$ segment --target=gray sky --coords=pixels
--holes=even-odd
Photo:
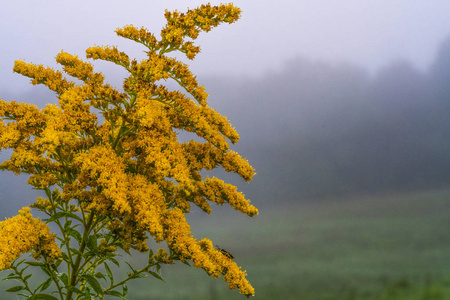
[[[193,71],[199,74],[219,73],[255,76],[282,67],[283,63],[298,56],[328,62],[351,62],[367,68],[372,72],[398,59],[407,59],[420,69],[426,69],[433,59],[439,45],[450,33],[450,0],[363,0],[328,1],[322,0],[281,0],[277,1],[261,0],[238,0],[233,3],[243,10],[242,19],[231,25],[223,25],[197,39],[203,51],[196,60],[190,63]],[[29,62],[55,66],[54,57],[61,49],[84,57],[84,50],[91,45],[117,45],[123,50],[138,54],[144,49],[130,41],[117,37],[113,32],[115,28],[128,24],[144,26],[157,33],[164,24],[163,12],[165,8],[184,11],[187,7],[195,7],[207,1],[155,0],[132,0],[122,1],[100,0],[64,1],[48,0],[32,1],[18,0],[12,1],[0,0],[0,28],[2,39],[0,46],[0,90],[25,87],[28,81],[11,71],[15,59],[24,59]],[[211,1],[213,5],[222,1]]]

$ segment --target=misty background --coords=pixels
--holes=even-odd
[[[255,80],[232,81],[228,78],[215,78],[208,86],[213,88],[212,105],[230,116],[242,137],[242,143],[237,146],[239,152],[249,156],[259,174],[249,188],[255,199],[270,199],[276,203],[280,201],[303,201],[316,198],[329,198],[349,195],[385,193],[447,187],[450,181],[450,37],[441,44],[433,65],[427,71],[420,71],[407,61],[397,61],[383,68],[371,77],[365,69],[351,64],[319,63],[300,58],[289,61],[281,71],[268,73]]]
[[[323,0],[291,1],[241,1],[233,1],[243,11],[241,20],[234,24],[221,26],[201,35],[197,41],[203,51],[189,64],[210,95],[210,105],[229,118],[242,137],[235,147],[256,169],[258,174],[249,186],[230,175],[226,177],[241,188],[255,204],[299,201],[340,196],[391,192],[399,190],[417,190],[445,186],[449,181],[449,113],[450,20],[447,13],[450,9],[449,1],[346,1],[342,4]],[[133,42],[115,36],[114,29],[129,24],[146,27],[157,34],[164,23],[164,9],[184,11],[198,6],[204,1],[150,1],[131,0],[125,5],[120,1],[106,1],[84,2],[47,0],[39,2],[22,1],[0,1],[0,29],[3,41],[0,45],[0,99],[37,103],[40,107],[57,100],[44,86],[31,86],[28,79],[11,71],[16,58],[59,68],[53,58],[62,50],[84,57],[84,50],[89,46],[107,44],[116,46],[133,56],[143,57],[143,49]],[[0,215],[11,215],[9,199],[25,199],[26,188],[12,189],[17,178],[2,171],[0,179]],[[96,70],[104,72],[113,85],[119,86],[126,75],[120,67],[107,62],[95,61]],[[2,152],[0,161],[9,153]],[[221,1],[210,1],[214,5]]]
[[[210,95],[209,101],[210,105],[229,118],[241,136],[241,141],[232,147],[250,161],[257,171],[254,181],[245,185],[236,175],[217,173],[241,188],[256,205],[275,205],[281,202],[306,201],[350,196],[430,189],[446,187],[450,181],[450,84],[450,36],[440,46],[434,61],[427,71],[418,70],[411,62],[403,60],[391,63],[371,76],[365,68],[349,63],[334,64],[299,58],[290,60],[278,71],[269,71],[256,78],[225,76],[208,76],[200,77]],[[1,211],[5,216],[11,204],[16,209],[29,201],[23,182],[26,178],[19,179],[12,174],[0,172],[2,191]],[[2,92],[3,98],[26,101],[30,99],[41,105],[55,96],[44,87],[37,86],[23,94],[6,90]],[[22,204],[15,203],[24,199]]]
[[[450,2],[441,0],[430,2],[416,0],[406,1],[296,1],[240,0],[233,3],[243,10],[242,19],[230,26],[222,25],[196,40],[203,50],[195,60],[187,62],[210,95],[209,104],[229,119],[242,138],[232,148],[248,159],[258,174],[249,185],[236,176],[217,169],[214,174],[238,186],[262,213],[251,219],[227,208],[213,207],[213,215],[204,217],[197,208],[189,216],[195,236],[201,238],[203,233],[247,263],[249,276],[264,276],[277,259],[288,257],[274,271],[280,280],[280,290],[290,283],[295,294],[304,289],[295,279],[302,272],[302,281],[315,275],[321,291],[324,283],[343,278],[337,271],[353,269],[350,288],[356,278],[373,283],[375,278],[360,276],[364,268],[383,279],[396,280],[402,271],[409,275],[419,257],[423,260],[423,270],[445,269],[450,246],[448,236],[448,192],[450,188],[450,33]],[[62,50],[84,57],[84,50],[91,45],[115,45],[132,56],[143,57],[143,47],[114,35],[114,29],[129,24],[144,26],[157,33],[164,24],[164,9],[181,11],[201,5],[202,1],[150,1],[130,0],[125,7],[121,1],[66,1],[46,0],[39,2],[20,1],[0,1],[0,29],[3,41],[0,45],[0,98],[43,105],[57,102],[54,94],[42,86],[31,86],[28,79],[11,71],[16,59],[58,67],[53,58]],[[27,176],[15,176],[9,172],[0,172],[0,218],[11,217],[41,194],[26,186]],[[126,73],[113,64],[95,61],[95,70],[104,72],[108,81],[119,88]],[[274,283],[264,278],[255,283],[257,291]],[[379,207],[367,199],[373,196],[383,200]],[[317,275],[321,272],[338,275],[333,280]],[[439,195],[424,196],[424,191],[445,191]],[[11,152],[1,151],[0,162]],[[387,269],[400,273],[385,275]],[[373,255],[359,257],[359,251]],[[357,257],[363,265],[353,264]],[[366,262],[381,264],[367,267]],[[178,282],[188,282],[185,276]]]
[[[450,5],[447,1],[435,1],[431,4],[420,1],[347,1],[338,5],[327,1],[283,1],[274,6],[272,1],[236,1],[235,5],[243,10],[242,19],[231,25],[222,25],[196,40],[203,50],[190,65],[209,94],[210,105],[229,118],[242,137],[234,149],[249,160],[258,173],[253,182],[245,184],[233,175],[218,173],[239,187],[257,206],[275,205],[281,202],[303,202],[362,195],[440,188],[448,185],[450,177],[450,122],[448,118],[450,106],[450,20],[447,15]],[[37,3],[25,1],[0,1],[0,29],[2,33],[0,68],[0,95],[1,99],[35,103],[40,107],[56,101],[55,95],[42,86],[30,86],[27,78],[11,72],[16,59],[58,67],[53,58],[61,49],[84,57],[84,49],[94,44],[112,44],[139,57],[143,57],[143,47],[114,35],[114,29],[131,23],[158,32],[164,24],[163,9],[182,11],[200,5],[203,1],[129,1],[125,7],[120,1],[97,1],[91,4],[48,0]],[[22,206],[29,203],[37,195],[24,185],[26,177],[0,171],[0,216],[11,216]],[[104,72],[111,83],[119,87],[126,72],[111,63],[95,61],[96,69]],[[0,160],[8,156],[9,151],[3,151]]]

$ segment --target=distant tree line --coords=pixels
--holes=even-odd
[[[416,70],[411,63],[404,61],[395,62],[371,76],[364,69],[348,64],[338,64],[316,63],[302,59],[291,61],[280,71],[274,71],[256,79],[231,80],[227,78],[211,79],[215,95],[222,95],[211,100],[214,106],[219,108],[219,112],[232,116],[231,121],[245,139],[238,151],[249,158],[258,173],[252,185],[242,187],[252,198],[258,201],[292,201],[359,194],[385,193],[445,187],[450,182],[450,38],[441,45],[434,63],[427,72]]]

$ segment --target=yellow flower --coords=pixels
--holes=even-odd
[[[102,196],[109,200],[113,209],[120,213],[130,212],[131,208],[127,200],[126,194],[127,192],[127,176],[124,172],[125,166],[122,161],[122,160],[110,147],[104,146],[97,146],[89,149],[89,151],[82,153],[74,159],[74,164],[78,166],[79,170],[78,181],[85,187],[103,187]],[[96,200],[94,198],[94,205],[91,207],[94,208],[96,204]],[[102,208],[101,201],[98,201],[98,205]],[[97,200],[104,199],[101,197],[97,198]],[[97,212],[101,212],[100,208]]]
[[[125,67],[129,67],[128,66],[130,62],[129,58],[127,54],[118,50],[117,47],[113,46],[112,47],[108,46],[99,47],[95,46],[96,47],[91,47],[86,50],[86,54],[87,58],[100,59],[110,61]]]
[[[44,84],[50,89],[60,94],[67,90],[75,85],[75,83],[66,80],[60,71],[56,71],[51,68],[45,68],[41,65],[35,65],[25,62],[21,60],[17,60],[14,66],[13,71],[28,77],[32,78],[31,83],[34,85],[40,84]]]
[[[227,203],[235,209],[250,216],[258,215],[258,211],[234,186],[216,178],[204,178],[203,171],[221,167],[228,172],[234,172],[246,181],[252,180],[255,172],[246,159],[230,149],[230,145],[238,142],[239,136],[228,120],[208,105],[208,94],[186,64],[167,54],[177,50],[192,60],[201,50],[193,42],[202,30],[206,32],[223,23],[233,23],[239,19],[241,10],[230,4],[215,6],[207,4],[183,13],[175,11],[165,13],[167,22],[158,39],[146,29],[128,25],[116,30],[117,35],[138,42],[148,49],[146,57],[140,61],[130,58],[114,46],[94,46],[86,50],[86,58],[106,60],[123,67],[129,74],[123,83],[123,92],[105,83],[105,75],[94,71],[93,65],[63,51],[56,56],[56,61],[62,66],[63,72],[18,60],[13,71],[31,78],[32,84],[43,84],[57,93],[58,105],[48,104],[42,110],[33,105],[0,100],[0,149],[13,148],[12,156],[1,164],[0,168],[18,173],[24,172],[30,175],[28,183],[47,192],[48,199],[38,198],[32,206],[50,214],[64,206],[104,229],[109,229],[114,238],[126,250],[131,248],[144,252],[148,251],[147,240],[150,236],[158,242],[166,242],[171,254],[161,249],[152,259],[159,263],[171,263],[176,260],[191,260],[193,265],[215,278],[222,276],[231,288],[236,288],[246,296],[254,295],[254,290],[245,278],[246,274],[228,257],[214,247],[209,239],[196,240],[192,235],[185,216],[193,203],[209,214],[211,202],[221,205]],[[24,208],[19,215],[0,223],[0,258],[0,269],[9,268],[12,260],[30,251],[37,260],[41,257],[50,262],[62,255],[53,236],[45,224],[32,217],[28,208]],[[181,142],[178,137],[180,130],[196,134],[198,141]],[[115,252],[115,246],[106,238],[100,242],[102,253]],[[172,80],[179,85],[181,90],[172,90],[162,84],[167,80]],[[51,198],[49,186],[59,185],[63,192],[54,191]],[[63,73],[78,79],[77,84],[64,78]]]
[[[11,262],[19,257],[24,253],[33,252],[33,256],[36,260],[43,256],[44,256],[47,262],[52,263],[55,259],[59,259],[61,255],[61,251],[55,243],[55,235],[50,233],[50,230],[46,224],[35,218],[31,215],[29,207],[25,207],[21,210],[19,210],[19,215],[1,222],[0,223],[0,270],[11,268]]]
[[[143,27],[139,29],[131,25],[128,25],[122,28],[116,29],[116,34],[122,37],[130,39],[143,44],[144,45],[153,50],[158,50],[159,48],[159,44],[156,39],[154,35],[147,30],[147,29]]]

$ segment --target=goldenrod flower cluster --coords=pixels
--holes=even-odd
[[[187,65],[166,54],[179,50],[192,60],[201,49],[185,39],[195,40],[201,31],[208,31],[222,23],[232,23],[239,19],[240,10],[232,5],[212,6],[208,4],[184,13],[166,11],[167,25],[162,29],[160,41],[145,29],[128,25],[115,31],[118,35],[140,43],[147,48],[147,57],[139,62],[113,46],[96,46],[86,49],[87,58],[110,61],[126,69],[130,75],[124,79],[122,92],[106,83],[103,74],[95,72],[93,65],[63,51],[55,57],[66,74],[80,81],[76,83],[64,77],[63,72],[18,60],[13,71],[31,78],[31,84],[43,84],[58,94],[58,105],[50,104],[41,109],[29,104],[0,100],[0,149],[13,148],[12,156],[0,165],[0,169],[30,174],[29,184],[47,192],[48,199],[39,198],[32,206],[51,215],[60,210],[79,213],[84,226],[93,226],[84,231],[106,229],[114,236],[113,240],[103,238],[100,242],[103,253],[115,250],[116,244],[127,250],[131,248],[144,252],[149,250],[147,240],[150,236],[158,242],[166,241],[170,254],[161,249],[153,259],[161,263],[171,263],[175,260],[190,261],[213,277],[223,276],[231,289],[236,288],[247,297],[254,294],[253,289],[236,263],[214,247],[208,238],[197,242],[192,235],[184,214],[194,205],[209,213],[210,203],[227,204],[252,217],[259,212],[234,186],[216,178],[204,178],[201,172],[222,166],[226,171],[236,173],[246,181],[251,181],[255,171],[244,158],[230,149],[229,142],[236,143],[240,137],[227,119],[208,105],[207,94]],[[59,257],[60,252],[46,226],[24,210],[17,216],[0,223],[0,268],[6,268],[22,253],[33,251],[49,260]],[[204,142],[194,141],[182,142],[176,137],[179,129],[194,133]],[[173,80],[179,84],[183,91],[173,91],[161,84],[162,80]],[[56,184],[63,190],[50,198]]]
[[[18,258],[24,253],[33,252],[33,256],[36,260],[43,256],[46,261],[50,263],[61,257],[61,251],[55,243],[55,235],[50,233],[50,230],[46,224],[35,218],[31,215],[29,207],[24,207],[17,216],[11,218],[4,221],[0,222],[0,270],[11,268],[11,261],[12,261]]]

